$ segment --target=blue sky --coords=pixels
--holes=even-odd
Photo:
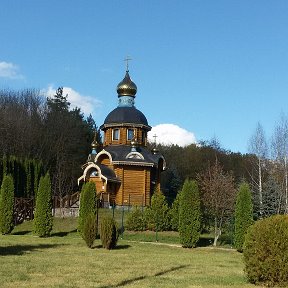
[[[172,142],[181,138],[188,142],[194,140],[193,136],[198,140],[207,140],[216,137],[224,148],[236,152],[247,153],[247,141],[254,131],[258,121],[262,124],[268,138],[272,134],[275,124],[280,118],[281,113],[286,113],[288,100],[288,1],[284,0],[271,1],[265,0],[188,0],[184,1],[158,0],[105,1],[87,0],[80,1],[72,0],[2,0],[0,15],[0,88],[20,89],[25,88],[43,89],[50,93],[60,86],[66,87],[71,102],[82,107],[87,113],[91,112],[98,126],[102,124],[107,114],[117,106],[116,86],[123,79],[125,72],[124,58],[128,55],[133,59],[130,63],[130,76],[137,85],[136,107],[145,114],[151,127],[158,126],[157,134],[160,142],[163,133]]]

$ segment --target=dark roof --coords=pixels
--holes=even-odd
[[[139,124],[143,125],[148,126],[148,122],[144,114],[133,106],[134,107],[118,107],[116,108],[108,114],[104,122],[104,126],[106,124],[119,124],[117,123],[126,124]]]
[[[124,145],[111,145],[104,147],[104,150],[110,153],[112,157],[112,161],[115,162],[119,161],[120,162],[125,161],[128,165],[130,161],[131,165],[135,164],[134,165],[138,163],[139,165],[143,164],[143,166],[147,166],[144,164],[147,163],[154,166],[158,164],[159,159],[163,157],[161,153],[154,154],[149,150],[145,147],[137,147],[137,152],[141,154],[142,155],[144,159],[130,158],[126,158],[129,153],[131,152],[133,153],[130,146]]]
[[[116,175],[114,171],[112,169],[105,165],[101,164],[96,164],[100,169],[103,176],[107,177],[107,179],[114,181],[119,181],[119,180]]]

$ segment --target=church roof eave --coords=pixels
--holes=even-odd
[[[136,166],[152,167],[156,166],[155,163],[143,162],[127,161],[113,161],[112,163],[115,165],[119,165]]]
[[[108,129],[106,128],[121,127],[127,127],[140,128],[144,129],[143,128],[149,131],[153,128],[152,127],[148,125],[134,123],[128,122],[126,123],[116,123],[102,124],[100,127],[101,130]]]

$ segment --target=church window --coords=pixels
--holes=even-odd
[[[119,140],[119,136],[120,132],[119,129],[113,129],[112,140]]]
[[[127,132],[127,140],[132,140],[134,136],[134,129],[128,129]]]
[[[92,169],[90,173],[90,177],[94,177],[98,176],[98,173],[96,169]]]
[[[146,137],[146,134],[143,130],[142,135],[142,142],[144,145]]]

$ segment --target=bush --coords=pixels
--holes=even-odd
[[[236,249],[240,252],[242,252],[243,251],[243,247],[245,236],[249,227],[253,222],[253,210],[252,197],[250,189],[248,184],[246,183],[242,183],[239,188],[238,194],[237,195],[235,211],[235,226],[234,245]]]
[[[170,217],[171,223],[170,225],[172,230],[174,231],[178,231],[179,225],[179,204],[180,200],[181,192],[179,191],[172,205],[172,207],[170,211]]]
[[[97,227],[96,216],[92,214],[89,214],[85,220],[83,230],[82,237],[89,248],[93,248],[92,247],[97,236]]]
[[[1,186],[0,197],[0,227],[2,235],[11,233],[14,227],[13,215],[14,205],[14,186],[13,179],[11,175],[4,175],[3,181]]]
[[[146,229],[146,225],[143,213],[137,206],[128,214],[125,227],[126,225],[127,230],[134,231],[142,231]]]
[[[115,221],[112,217],[105,216],[107,217],[102,218],[102,220],[100,226],[100,237],[102,244],[103,248],[105,248],[110,250],[115,248],[118,240],[118,233]]]
[[[147,208],[146,209],[144,215],[145,222],[147,223],[147,229],[154,231],[162,231],[169,230],[170,228],[170,221],[169,216],[170,218],[169,208],[165,197],[160,191],[156,191],[153,195],[151,199],[151,206]]]
[[[41,237],[45,237],[50,236],[50,234],[52,230],[53,225],[52,206],[52,194],[50,176],[48,173],[44,176],[46,177],[41,177],[39,184],[39,186],[36,201],[36,205],[33,223],[33,232],[37,235]]]
[[[198,186],[196,181],[185,180],[181,193],[179,205],[179,231],[180,241],[183,247],[190,248],[195,247],[200,238],[201,224],[201,211],[200,198]]]
[[[258,221],[248,229],[244,244],[244,257],[245,269],[248,279],[251,283],[270,286],[279,285],[288,285],[288,215],[277,215]]]
[[[96,215],[97,213],[97,196],[96,187],[94,182],[88,182],[83,185],[80,196],[80,205],[78,223],[78,230],[82,236],[82,233],[86,219],[90,214]]]

